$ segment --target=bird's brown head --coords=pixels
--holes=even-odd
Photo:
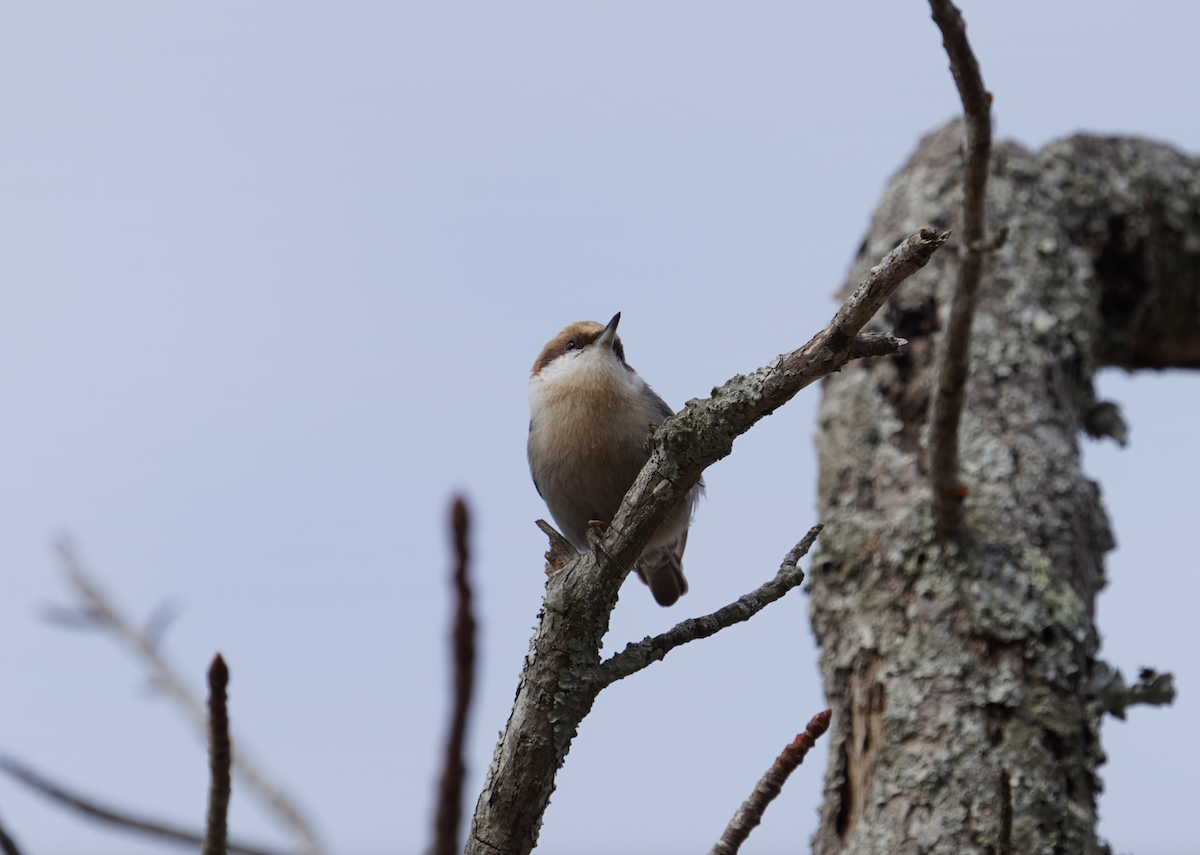
[[[581,321],[570,324],[546,344],[534,364],[531,375],[537,375],[547,366],[563,355],[594,346],[609,347],[621,363],[625,363],[623,346],[616,330],[621,316],[618,312],[606,326],[594,321]]]

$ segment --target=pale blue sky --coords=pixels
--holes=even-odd
[[[419,853],[426,844],[448,684],[445,508],[454,489],[470,495],[482,629],[480,689],[472,720],[470,809],[508,710],[541,597],[544,539],[532,521],[545,515],[524,463],[527,373],[542,344],[569,321],[621,316],[628,359],[674,407],[802,342],[824,323],[883,186],[923,135],[959,111],[939,36],[922,2],[725,3],[0,3],[0,374],[0,748],[87,792],[181,821],[201,822],[207,785],[204,747],[108,641],[41,623],[42,605],[65,600],[49,541],[67,532],[108,590],[139,619],[165,599],[182,607],[165,648],[198,690],[216,649],[230,662],[233,723],[248,750],[309,810],[333,853]],[[749,623],[685,650],[603,693],[574,744],[545,820],[540,851],[565,855],[705,852],[776,753],[824,706],[802,593],[796,592]],[[1101,389],[1127,406],[1132,446],[1085,445],[1088,470],[1101,481],[1119,542],[1098,611],[1107,657],[1131,677],[1142,664],[1176,671],[1181,691],[1176,707],[1107,724],[1102,830],[1118,852],[1167,855],[1193,850],[1190,770],[1199,766],[1194,561],[1196,376],[1111,377]],[[1195,108],[1200,5],[1181,2],[963,2],[1001,135],[1035,146],[1079,130],[1142,134],[1200,152],[1200,113]],[[813,427],[818,390],[813,388],[738,442],[735,455],[713,468],[688,546],[689,596],[664,611],[634,582],[617,608],[608,650],[721,606],[772,575],[786,552],[815,521]],[[31,855],[167,852],[83,823],[0,778],[0,817]],[[796,773],[746,848],[748,855],[794,852],[815,826],[824,746]],[[234,796],[233,831],[266,842],[287,842],[240,790]]]

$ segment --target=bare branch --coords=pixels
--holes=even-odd
[[[126,830],[140,832],[149,836],[194,847],[200,846],[205,838],[199,833],[138,816],[129,812],[105,806],[95,801],[70,792],[10,757],[0,757],[0,769],[41,794],[93,819]],[[277,851],[229,841],[227,851],[241,855],[284,855]]]
[[[578,557],[578,552],[570,542],[560,533],[544,520],[535,521],[539,529],[548,536],[550,544],[546,554],[547,564],[546,570],[548,574],[563,568]]]
[[[721,838],[708,855],[735,855],[752,830],[761,823],[764,810],[779,794],[788,777],[801,763],[808,750],[814,746],[816,740],[828,730],[831,718],[831,710],[826,710],[813,717],[803,733],[799,734],[784,750],[757,785],[751,795],[736,812]]]
[[[688,401],[684,411],[665,421],[655,433],[653,454],[626,496],[599,549],[596,567],[589,574],[587,566],[576,567],[571,585],[597,583],[589,575],[614,574],[605,584],[605,594],[614,595],[627,572],[660,524],[699,479],[704,469],[731,453],[734,440],[791,399],[803,388],[842,367],[854,352],[875,355],[881,342],[872,335],[856,339],[865,325],[906,278],[922,268],[949,237],[949,233],[925,229],[901,242],[875,267],[843,305],[828,326],[801,348],[780,356],[749,376],[737,375],[721,387],[713,389],[712,398]]]
[[[62,569],[81,602],[79,613],[87,616],[118,639],[147,669],[155,686],[163,690],[185,714],[201,738],[208,742],[208,716],[200,700],[187,689],[183,682],[166,662],[152,637],[133,628],[133,624],[124,617],[86,574],[68,541],[61,540],[56,544]],[[257,796],[296,836],[307,855],[320,855],[321,851],[315,834],[297,807],[254,766],[246,759],[244,751],[239,751],[233,761],[233,768],[250,792]]]
[[[797,566],[799,559],[808,552],[823,527],[818,524],[787,554],[775,578],[731,604],[707,616],[685,620],[667,632],[638,643],[633,643],[601,664],[591,679],[602,688],[641,670],[662,659],[673,649],[691,641],[711,636],[725,628],[748,620],[768,605],[780,599],[804,581],[804,573]]]
[[[958,482],[958,433],[969,367],[969,342],[984,254],[992,246],[1003,242],[1003,236],[990,242],[985,239],[984,226],[986,190],[992,133],[990,116],[991,96],[985,89],[978,64],[966,36],[966,26],[959,11],[950,0],[930,0],[934,20],[940,28],[965,113],[967,136],[965,155],[962,244],[958,280],[942,345],[939,374],[931,417],[929,468],[933,494],[932,501],[937,537],[948,538],[957,528],[963,493]]]
[[[210,719],[209,729],[210,789],[206,831],[201,855],[227,855],[227,817],[231,791],[230,772],[232,751],[230,741],[226,690],[229,679],[229,671],[219,652],[214,658],[208,673]]]
[[[704,469],[731,452],[733,441],[793,397],[800,389],[842,367],[863,344],[854,338],[905,278],[922,268],[950,234],[927,229],[906,239],[886,256],[845,303],[830,324],[803,347],[779,357],[749,376],[737,375],[705,400],[690,400],[683,411],[666,420],[654,434],[652,453],[607,530],[590,551],[561,566],[552,542],[547,587],[537,631],[526,659],[509,722],[497,748],[476,808],[466,852],[472,855],[524,855],[532,850],[555,780],[579,726],[603,686],[593,680],[601,663],[599,651],[622,582],[658,527],[700,478]]]
[[[459,834],[462,812],[462,792],[465,775],[463,749],[466,733],[466,722],[472,695],[475,659],[475,621],[472,611],[472,592],[468,577],[469,552],[467,539],[469,528],[468,510],[463,497],[455,497],[452,510],[452,524],[456,562],[453,579],[456,595],[456,612],[453,636],[455,666],[453,715],[447,743],[436,814],[433,855],[459,855],[461,848]]]
[[[0,823],[0,851],[5,855],[22,855],[15,842]]]
[[[154,648],[160,647],[167,630],[179,615],[180,610],[177,604],[169,600],[165,600],[155,607],[146,621],[143,631],[144,636]]]
[[[1098,697],[1106,711],[1118,718],[1124,719],[1128,707],[1136,705],[1162,706],[1173,704],[1176,696],[1172,674],[1148,668],[1141,669],[1138,680],[1132,687],[1128,686],[1121,671],[1099,660],[1093,666],[1092,678],[1089,684],[1087,694]]]

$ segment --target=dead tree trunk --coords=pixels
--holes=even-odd
[[[1080,470],[1079,432],[1123,438],[1119,413],[1095,398],[1091,377],[1100,366],[1200,368],[1200,162],[1148,141],[1077,136],[1033,154],[1012,143],[995,147],[988,193],[988,233],[1008,227],[1009,240],[985,262],[960,439],[962,522],[958,537],[940,545],[933,536],[925,434],[937,351],[959,260],[945,251],[894,296],[876,322],[912,342],[904,356],[855,363],[826,379],[819,419],[820,501],[824,531],[810,570],[811,612],[834,727],[816,853],[1087,853],[1104,851],[1095,834],[1101,752],[1099,731],[1112,676],[1096,658],[1095,598],[1104,583],[1103,555],[1114,544],[1097,488]],[[955,123],[927,137],[886,191],[849,281],[901,239],[920,227],[959,228],[962,125]]]

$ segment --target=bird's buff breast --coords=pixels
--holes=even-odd
[[[531,420],[529,442],[529,454],[533,478],[565,535],[581,549],[588,520],[610,520],[615,514],[621,500],[648,457],[646,447],[652,414],[642,411],[638,397],[618,378],[580,375],[578,371],[569,384],[535,377],[530,386]]]

